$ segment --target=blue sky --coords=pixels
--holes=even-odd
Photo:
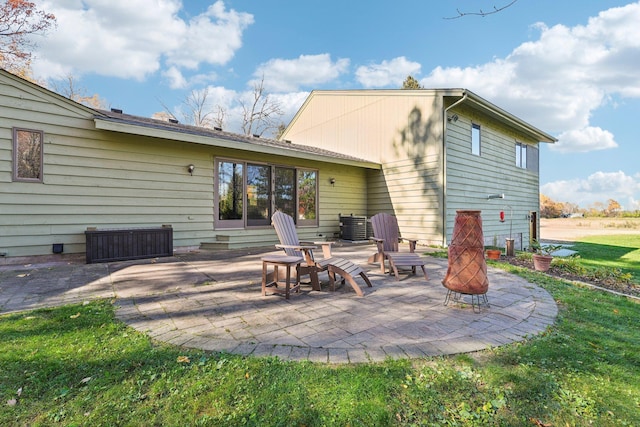
[[[379,0],[259,0],[193,1],[165,0],[35,0],[38,7],[57,15],[58,27],[38,40],[33,65],[36,76],[52,84],[67,75],[73,75],[88,95],[98,93],[108,106],[148,117],[168,107],[179,116],[184,98],[191,92],[208,89],[212,105],[221,105],[227,112],[226,130],[239,131],[239,100],[251,95],[256,79],[264,78],[265,87],[286,113],[281,120],[287,124],[312,89],[399,88],[408,74],[416,78],[425,88],[464,87],[560,139],[556,145],[542,144],[540,167],[541,192],[557,201],[576,203],[583,207],[614,198],[626,209],[640,209],[640,150],[635,125],[640,116],[640,2],[605,0],[558,1],[542,0],[521,0],[499,13],[482,17],[470,15],[451,20],[459,11],[472,13],[506,5],[512,0],[383,1]]]

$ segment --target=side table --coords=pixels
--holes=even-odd
[[[262,295],[265,296],[268,287],[274,293],[281,293],[285,294],[285,298],[289,299],[290,291],[299,292],[300,284],[300,275],[299,264],[303,261],[302,257],[278,255],[270,255],[261,258],[262,262]],[[279,267],[285,267],[286,272],[283,284],[279,276]],[[296,273],[295,284],[291,287],[291,267],[295,267]],[[268,272],[269,266],[273,266],[273,272]],[[284,284],[284,289],[278,287]]]

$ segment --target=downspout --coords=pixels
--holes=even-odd
[[[443,227],[442,246],[447,248],[447,221],[446,223],[447,213],[446,203],[447,197],[447,149],[446,145],[448,116],[447,115],[448,111],[454,107],[462,103],[466,100],[468,95],[464,90],[463,97],[448,107],[443,109],[443,134],[442,138],[443,144],[442,143],[443,153],[442,180],[442,213]]]

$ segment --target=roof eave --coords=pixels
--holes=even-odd
[[[500,108],[474,93],[468,90],[465,90],[468,102],[472,102],[495,115],[502,121],[517,129],[518,129],[540,142],[549,143],[556,143],[558,139],[537,128],[508,112]]]
[[[293,148],[289,149],[266,145],[260,145],[209,136],[177,132],[171,130],[122,122],[105,117],[95,116],[94,120],[96,129],[129,134],[170,140],[214,147],[233,149],[248,152],[278,155],[292,158],[358,167],[377,170],[381,169],[381,164],[362,160],[345,159],[322,154],[299,151]]]

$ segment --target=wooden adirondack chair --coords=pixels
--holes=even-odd
[[[297,233],[294,222],[292,217],[278,210],[272,217],[272,222],[281,243],[275,247],[283,249],[288,256],[293,256],[302,257],[304,260],[300,267],[300,275],[309,275],[311,279],[312,290],[321,290],[318,273],[324,271],[328,272],[331,291],[335,289],[336,273],[350,284],[358,296],[363,296],[363,293],[354,278],[357,274],[364,280],[368,287],[372,287],[371,282],[362,268],[352,262],[345,259],[331,256],[331,242],[305,243],[300,243]],[[317,245],[321,245],[323,249],[324,258],[320,260],[315,260],[312,250],[317,249]]]
[[[378,213],[371,218],[372,225],[374,236],[372,240],[376,241],[378,252],[369,258],[370,263],[380,262],[381,272],[385,274],[385,260],[389,260],[389,273],[393,271],[397,281],[399,277],[398,267],[411,267],[413,274],[416,274],[416,267],[421,267],[425,277],[428,281],[428,278],[424,264],[424,261],[415,251],[417,239],[402,238],[399,234],[399,230],[397,220],[395,216],[385,213]],[[402,239],[409,242],[409,252],[399,252],[399,243]]]

